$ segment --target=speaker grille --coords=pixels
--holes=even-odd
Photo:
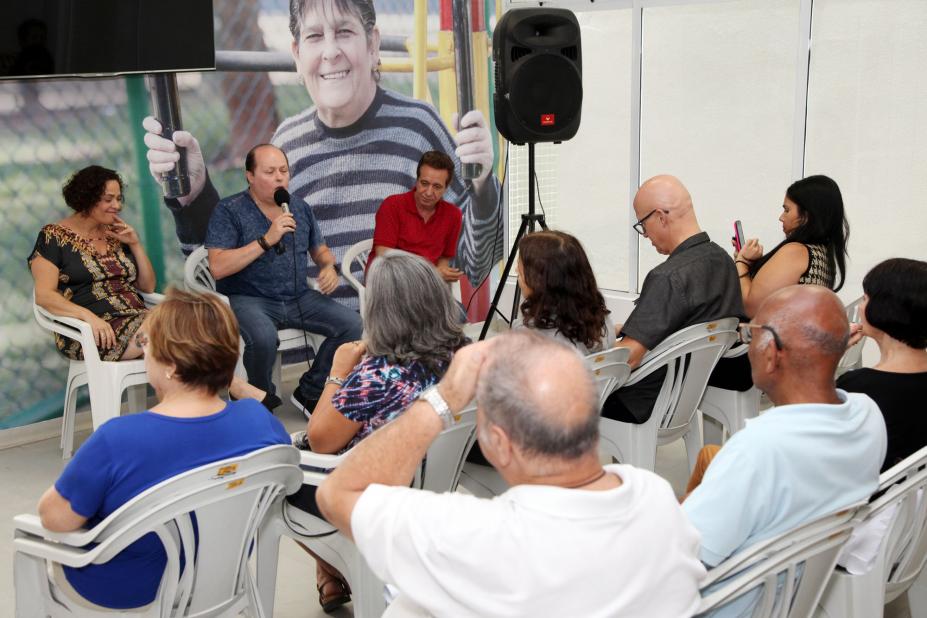
[[[510,102],[513,110],[524,126],[539,135],[560,132],[561,128],[571,123],[580,113],[582,97],[582,83],[580,74],[568,59],[554,54],[538,54],[525,61],[514,74],[510,86]],[[553,115],[556,119],[555,125],[541,125],[541,115]]]
[[[518,46],[512,46],[511,51],[511,61],[514,62],[525,56],[529,55],[533,52],[529,49],[524,47]]]
[[[567,47],[561,49],[561,54],[572,61],[576,61],[578,58],[578,48],[576,45]]]

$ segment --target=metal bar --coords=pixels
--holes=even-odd
[[[292,56],[289,52],[281,51],[251,51],[229,50],[216,50],[216,71],[276,72],[296,72],[295,64]],[[385,35],[381,37],[380,52],[387,52],[406,53],[407,37],[395,35]],[[428,48],[428,51],[435,51],[434,45]]]
[[[285,52],[230,51],[232,50],[216,51],[216,71],[243,72],[296,72],[295,64],[291,55]],[[454,56],[449,54],[429,57],[425,61],[425,73],[454,68]],[[414,63],[408,60],[386,58],[381,68],[381,72],[412,72]]]
[[[642,98],[642,33],[643,7],[639,1],[635,1],[632,10],[632,19],[630,111],[630,144],[629,197],[628,208],[632,209],[630,215],[635,219],[632,207],[634,198],[641,182],[641,120]],[[639,236],[630,225],[627,230],[628,238],[628,291],[639,292]]]
[[[142,213],[143,237],[146,252],[152,264],[156,278],[158,291],[162,290],[166,280],[165,262],[163,248],[163,236],[161,228],[161,215],[162,201],[160,191],[149,172],[147,162],[147,148],[144,143],[144,132],[139,129],[145,116],[149,115],[148,98],[142,75],[132,75],[125,78],[128,101],[129,132],[133,137],[133,151]]]
[[[425,100],[427,96],[427,69],[426,65],[427,55],[427,22],[428,0],[414,0],[414,41],[412,58],[413,80],[413,97],[419,100]]]
[[[792,179],[797,180],[804,176],[807,131],[808,99],[809,89],[812,35],[813,0],[801,0],[800,12],[798,49],[796,63],[796,82],[793,133]]]

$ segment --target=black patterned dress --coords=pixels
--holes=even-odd
[[[835,282],[835,269],[832,263],[825,245],[815,244],[805,244],[809,254],[808,266],[806,270],[799,279],[798,284],[805,284],[818,285],[833,289]]]
[[[121,358],[148,311],[134,284],[137,277],[137,266],[130,249],[115,239],[108,239],[108,251],[103,255],[88,241],[70,229],[57,224],[43,226],[27,263],[40,255],[59,269],[58,290],[67,300],[88,309],[111,325],[116,337],[116,347],[99,351],[102,361],[115,361]],[[81,360],[83,356],[80,343],[55,333],[57,348],[68,358]]]

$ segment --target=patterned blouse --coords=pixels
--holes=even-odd
[[[835,270],[829,256],[825,245],[815,244],[805,245],[809,254],[808,268],[799,279],[798,283],[803,284],[820,285],[828,288],[833,289],[835,282]]]
[[[352,372],[332,399],[332,404],[345,418],[362,424],[359,431],[339,453],[343,453],[382,426],[398,417],[418,398],[422,391],[436,383],[448,366],[443,364],[439,372],[432,371],[419,361],[414,360],[405,365],[391,363],[383,356],[366,357]]]
[[[43,227],[39,233],[34,248],[27,261],[30,265],[37,255],[43,257],[59,269],[58,290],[67,300],[87,309],[110,324],[116,336],[116,346],[99,352],[103,361],[115,361],[121,358],[148,311],[134,286],[137,276],[137,266],[130,250],[115,239],[108,239],[108,251],[104,254],[99,253],[90,242],[68,228],[55,223]],[[55,334],[56,347],[68,358],[79,360],[84,359],[81,347],[77,341]]]

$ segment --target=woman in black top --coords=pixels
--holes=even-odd
[[[927,262],[897,257],[880,263],[867,274],[863,281],[864,299],[860,307],[862,334],[877,341],[881,360],[872,368],[864,368],[846,373],[838,379],[837,386],[847,391],[865,393],[879,405],[886,424],[888,439],[887,454],[881,470],[886,470],[927,444],[927,415],[924,411],[923,401],[927,391],[927,286]]]

